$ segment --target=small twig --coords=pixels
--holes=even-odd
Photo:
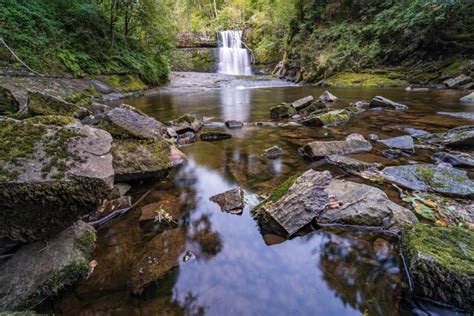
[[[145,197],[154,190],[152,189],[143,194],[132,206],[125,208],[117,210],[102,218],[98,220],[91,222],[87,223],[89,224],[95,228],[97,228],[103,225],[113,219],[117,217],[119,217],[123,215],[135,207],[144,200]]]

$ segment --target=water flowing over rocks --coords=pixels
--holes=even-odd
[[[345,141],[318,141],[312,142],[304,146],[301,151],[307,157],[313,159],[320,159],[332,155],[348,155],[357,153],[371,151],[373,146],[361,135],[357,134],[352,134],[347,137]]]
[[[29,123],[10,119],[0,119],[0,131],[5,148],[1,148],[4,154],[1,158],[0,181],[0,236],[22,241],[33,241],[56,234],[77,220],[79,216],[95,211],[101,200],[106,197],[112,188],[114,177],[111,150],[112,136],[105,131],[82,125],[64,127]]]
[[[397,110],[405,110],[409,107],[405,105],[400,103],[395,102],[381,96],[377,96],[370,102],[369,107],[372,108],[380,108],[378,107],[385,108],[391,108]]]
[[[244,206],[244,191],[240,188],[237,188],[230,190],[220,194],[214,195],[209,199],[219,205],[222,211],[234,214],[241,214],[243,210]]]
[[[401,245],[403,253],[406,257],[407,267],[414,286],[414,293],[419,296],[434,300],[463,309],[470,313],[474,313],[474,298],[472,294],[474,283],[474,232],[461,228],[452,228],[434,227],[420,224],[405,228],[402,233],[402,240]]]
[[[80,220],[55,237],[46,242],[40,241],[26,245],[14,254],[10,259],[0,266],[0,311],[26,310],[31,309],[48,297],[57,295],[62,290],[82,277],[86,276],[90,269],[88,263],[95,246],[95,230],[89,225]]]
[[[425,191],[434,191],[448,196],[473,199],[474,197],[474,181],[470,180],[465,171],[449,167],[444,167],[428,164],[420,164],[416,165],[412,165],[394,166],[383,169],[381,175],[387,180],[395,183],[401,186],[412,190]]]

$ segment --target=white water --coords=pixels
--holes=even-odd
[[[219,57],[218,72],[223,74],[238,75],[252,75],[249,53],[242,45],[242,31],[223,31],[219,33]]]

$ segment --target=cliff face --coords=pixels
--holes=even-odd
[[[170,60],[173,71],[179,71],[208,72],[214,72],[217,70],[218,56],[218,48],[217,34],[213,32],[182,32],[177,35],[176,49]]]

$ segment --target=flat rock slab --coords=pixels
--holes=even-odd
[[[412,190],[425,191],[431,190],[448,196],[474,199],[474,181],[470,180],[466,171],[448,167],[442,167],[430,164],[420,164],[418,165],[408,165],[388,167],[384,169],[381,174],[384,178],[399,185]]]
[[[451,88],[455,88],[472,81],[472,78],[469,76],[462,74],[457,77],[445,80],[443,83],[446,84],[447,87]]]
[[[391,108],[397,110],[404,110],[408,109],[408,106],[400,103],[395,102],[381,96],[377,96],[370,102],[369,107],[372,108],[380,108],[378,107],[385,108]]]
[[[406,136],[401,136],[378,141],[391,148],[393,148],[408,151],[413,151],[414,149],[414,144],[413,139],[411,136],[405,135]]]
[[[419,136],[418,139],[423,142],[429,144],[440,145],[452,147],[465,147],[474,148],[474,124],[469,126],[464,126],[455,128],[448,131],[447,132],[430,134]]]
[[[225,125],[230,129],[239,129],[243,127],[243,122],[235,120],[229,120],[225,122]]]
[[[409,273],[414,285],[414,290],[416,295],[437,301],[463,309],[470,313],[474,313],[474,298],[473,294],[474,282],[474,232],[463,228],[444,228],[419,224],[405,228],[402,232],[401,249],[406,258]]]
[[[112,167],[112,155],[110,154],[112,139],[110,134],[102,130],[78,124],[74,126],[59,126],[36,124],[9,119],[0,119],[1,149],[3,155],[0,159],[0,236],[22,241],[32,241],[49,237],[58,233],[84,215],[96,210],[102,199],[106,198],[112,188],[114,179],[114,171]]]
[[[291,105],[294,109],[298,111],[303,109],[307,107],[313,102],[314,98],[311,96],[307,96],[307,97],[300,99],[291,103]]]
[[[307,126],[320,126],[335,125],[346,122],[354,115],[360,111],[354,107],[350,107],[348,108],[339,110],[327,111],[320,111],[323,113],[317,113],[309,115],[311,116],[306,117],[300,121],[301,124]]]
[[[240,188],[236,188],[231,190],[230,190],[220,194],[215,195],[210,198],[210,201],[214,202],[219,205],[222,211],[235,214],[241,214],[243,210],[244,206],[244,191]]]
[[[353,138],[354,134],[352,134],[347,137],[345,141],[318,141],[312,142],[306,145],[302,148],[302,152],[309,158],[314,159],[319,159],[323,158],[327,156],[336,155],[348,155],[363,152],[367,152],[372,150],[372,144],[359,135]]]
[[[33,308],[45,299],[56,295],[65,288],[89,272],[89,260],[95,246],[95,231],[93,227],[83,222],[79,221],[46,243],[42,240],[22,247],[10,259],[0,266],[0,311],[28,310]]]
[[[338,155],[332,155],[326,157],[326,161],[330,164],[336,165],[346,172],[352,174],[357,174],[360,172],[369,170],[370,171],[374,171],[383,165],[375,163],[369,163],[365,162],[352,158],[344,156]]]
[[[259,209],[269,216],[284,229],[288,236],[292,235],[309,223],[323,211],[329,201],[328,193],[325,190],[331,181],[332,177],[328,171],[322,172],[317,172],[311,169],[297,177],[291,178],[277,188],[272,194],[269,201],[260,206]]]
[[[474,156],[470,154],[466,153],[458,152],[439,152],[432,155],[432,160],[438,163],[443,162],[451,164],[451,165],[466,168],[473,168],[474,166]]]
[[[206,133],[201,133],[200,137],[202,141],[219,141],[232,138],[232,135],[227,133],[219,132],[204,132]]]
[[[454,117],[460,118],[468,120],[474,120],[474,112],[439,112],[436,114],[442,115]]]
[[[333,179],[325,191],[341,206],[332,208],[326,208],[316,219],[317,224],[333,224],[355,226],[361,226],[394,234],[397,234],[403,226],[414,223],[418,223],[416,216],[409,210],[391,201],[383,191],[374,187],[358,183]]]
[[[113,167],[115,171],[115,177],[116,181],[121,182],[134,181],[149,178],[161,179],[167,176],[170,169],[175,166],[173,159],[172,147],[169,143],[163,140],[115,140],[112,147],[113,163]],[[177,149],[173,149],[176,153]]]

